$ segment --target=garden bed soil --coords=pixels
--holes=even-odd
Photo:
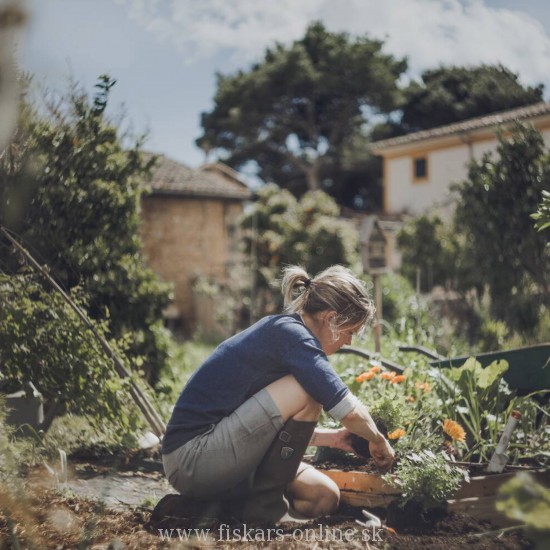
[[[158,531],[159,525],[151,522],[151,514],[154,504],[162,495],[173,492],[162,475],[162,466],[158,456],[137,455],[129,458],[105,457],[94,460],[69,460],[69,480],[61,485],[42,467],[33,469],[23,482],[23,490],[6,492],[0,502],[0,548],[10,548],[10,531],[23,541],[22,548],[30,547],[25,541],[35,540],[35,548],[74,548],[80,545],[91,548],[165,548],[183,545],[177,540],[177,531],[173,533],[172,541],[163,540]],[[369,541],[369,548],[425,549],[426,545],[436,549],[462,549],[467,546],[482,549],[508,548],[512,550],[530,548],[530,544],[521,532],[485,534],[494,528],[487,523],[461,514],[431,514],[429,520],[391,529],[384,528],[379,534],[385,542]],[[360,507],[351,506],[343,502],[339,514],[304,524],[287,524],[282,529],[280,538],[269,541],[267,529],[256,530],[256,541],[229,540],[219,541],[211,536],[207,541],[195,541],[190,547],[239,548],[246,550],[258,548],[334,548],[367,547],[364,528],[356,523],[357,519],[364,521]],[[186,529],[198,528],[201,524],[191,520],[179,520],[173,525],[163,523],[163,528]],[[369,508],[385,522],[387,512],[386,508]],[[338,540],[338,533],[353,533],[352,541]],[[300,539],[295,533],[309,533],[310,540]],[[242,525],[231,526],[237,533],[242,532]],[[372,465],[362,463],[364,467],[372,471]],[[213,535],[219,526],[211,525]],[[357,467],[352,458],[350,466]]]
[[[371,536],[371,530],[365,530],[355,522],[362,517],[359,509],[344,506],[338,515],[312,521],[306,524],[285,524],[277,534],[272,530],[248,527],[246,534],[248,541],[238,540],[217,540],[220,524],[210,525],[210,536],[203,540],[192,539],[188,542],[180,542],[175,534],[171,540],[162,540],[156,526],[150,522],[150,511],[141,507],[123,511],[111,509],[100,502],[65,494],[55,490],[27,486],[25,499],[18,498],[10,507],[11,528],[8,528],[8,517],[0,512],[0,548],[13,548],[10,539],[14,532],[24,549],[33,544],[35,548],[68,548],[117,549],[204,548],[252,550],[262,548],[286,549],[319,548],[358,548],[423,550],[427,547],[437,550],[461,550],[466,547],[483,550],[503,549],[516,550],[532,548],[531,543],[519,532],[486,534],[491,527],[468,516],[448,515],[425,524],[412,526],[401,531],[384,530],[379,536],[383,539],[368,542],[365,537]],[[181,520],[171,528],[188,529],[198,526]],[[245,534],[242,526],[232,526],[233,533]],[[341,537],[346,532],[348,539]]]

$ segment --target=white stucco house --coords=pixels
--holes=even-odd
[[[401,264],[401,256],[396,243],[396,237],[405,215],[415,216],[436,210],[442,218],[449,219],[452,214],[455,200],[450,191],[451,184],[465,180],[467,176],[469,163],[473,160],[479,160],[484,153],[495,151],[498,145],[497,132],[507,130],[515,121],[531,124],[543,134],[546,144],[550,148],[550,102],[541,102],[536,104],[467,120],[372,143],[372,153],[383,157],[383,210],[378,219],[386,238],[386,252],[387,264],[390,270],[398,270]]]
[[[504,131],[516,121],[531,124],[543,134],[546,144],[550,147],[550,102],[541,102],[532,105],[484,116],[373,143],[372,148],[374,154],[383,156],[383,210],[386,215],[404,214],[417,215],[437,208],[443,217],[447,217],[452,212],[453,200],[449,190],[451,184],[466,179],[469,161],[479,160],[485,152],[496,150],[498,144],[497,135],[498,130]]]

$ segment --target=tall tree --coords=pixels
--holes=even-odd
[[[467,119],[542,101],[544,85],[540,84],[536,87],[524,86],[520,83],[517,75],[501,65],[481,65],[476,67],[451,66],[427,70],[422,73],[420,81],[414,81],[404,90],[405,100],[402,106],[402,116],[401,125],[404,131],[410,132],[439,126]]]
[[[331,178],[325,179],[349,140],[357,134],[364,123],[369,110],[389,112],[398,104],[399,92],[396,82],[407,67],[407,62],[383,53],[383,43],[366,37],[352,39],[347,33],[329,33],[321,23],[314,23],[307,30],[304,37],[288,47],[280,45],[266,51],[264,58],[248,71],[241,71],[229,76],[219,75],[213,110],[202,115],[203,134],[196,143],[206,151],[216,151],[229,164],[237,169],[249,162],[256,162],[259,170],[258,176],[265,181],[273,181],[297,194],[310,190],[324,190],[334,194]]]
[[[537,210],[543,190],[550,190],[550,153],[545,149],[542,135],[532,127],[518,125],[509,140],[501,136],[496,158],[488,153],[478,162],[473,162],[469,170],[468,179],[457,186],[459,197],[456,213],[455,225],[456,231],[466,236],[464,253],[472,259],[477,279],[488,286],[493,314],[515,328],[524,329],[532,328],[537,322],[539,304],[550,304],[550,251],[546,246],[546,236],[533,227],[532,213]]]

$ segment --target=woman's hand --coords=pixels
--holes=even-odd
[[[324,429],[316,429],[311,441],[309,445],[330,447],[357,454],[352,445],[353,434],[347,428],[333,429]],[[377,467],[383,472],[389,471],[394,460],[395,452],[383,435],[378,432],[377,438],[369,442],[369,451]]]
[[[393,463],[395,456],[395,452],[387,440],[382,435],[380,439],[369,442],[369,450],[374,461],[379,470],[384,473],[389,471]]]

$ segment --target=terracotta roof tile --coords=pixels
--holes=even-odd
[[[550,102],[541,102],[531,105],[474,118],[455,123],[420,131],[397,137],[378,141],[372,143],[372,149],[376,152],[396,146],[405,145],[427,139],[439,137],[445,137],[458,134],[496,126],[512,122],[516,120],[525,120],[550,113]]]
[[[238,174],[226,166],[231,178],[222,173],[217,173],[215,168],[211,165],[204,168],[194,169],[163,155],[153,155],[157,157],[156,165],[152,168],[151,180],[152,194],[175,194],[185,196],[220,198],[245,200],[251,197],[251,193],[243,181],[239,179]],[[143,153],[147,157],[152,157],[153,153]],[[221,168],[217,169],[222,172]]]

